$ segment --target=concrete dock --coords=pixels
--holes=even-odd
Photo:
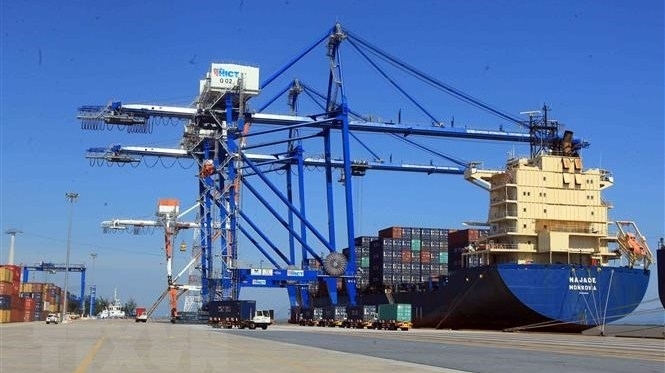
[[[334,372],[519,372],[560,373],[562,365],[575,372],[662,372],[665,365],[665,345],[662,339],[626,338],[552,334],[414,330],[405,332],[306,327],[287,325],[273,325],[267,330],[235,330],[214,329],[206,325],[174,325],[164,322],[136,323],[132,320],[78,320],[67,324],[47,325],[43,322],[8,324],[0,326],[0,372],[204,372],[287,372],[291,373]]]

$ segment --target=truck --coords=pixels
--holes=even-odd
[[[350,305],[346,307],[346,319],[344,321],[342,326],[347,328],[368,329],[372,328],[374,322],[376,318],[377,306],[373,305],[360,305],[352,306]]]
[[[230,329],[235,327],[241,329],[247,328],[252,330],[258,328],[265,330],[272,324],[271,310],[257,310],[255,300],[224,300],[222,301],[212,301],[208,303],[209,324],[214,328],[223,328]]]
[[[346,306],[327,306],[322,308],[322,320],[318,326],[337,327],[343,327],[344,323],[347,318]]]
[[[401,330],[406,331],[412,327],[412,304],[382,304],[378,306],[378,314],[372,324],[372,329]]]
[[[301,312],[299,322],[300,326],[316,326],[323,325],[322,318],[323,309],[319,307],[314,308],[303,308],[299,311]]]
[[[147,310],[145,307],[137,307],[135,310],[135,322],[147,322],[148,317]]]

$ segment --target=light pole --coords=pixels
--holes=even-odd
[[[65,194],[66,199],[70,204],[67,241],[67,250],[65,268],[64,294],[63,309],[61,315],[61,322],[65,322],[65,316],[67,312],[68,294],[68,286],[69,266],[71,246],[71,236],[72,224],[73,208],[74,204],[78,198],[80,194],[73,192],[69,192]]]
[[[16,235],[20,233],[24,233],[21,230],[12,228],[5,231],[6,234],[10,235],[10,244],[9,255],[7,264],[9,265],[13,265],[14,264],[15,242]]]
[[[92,264],[91,283],[92,283],[90,287],[90,301],[89,316],[92,317],[94,316],[95,308],[96,286],[94,282],[95,262],[95,260],[98,255],[97,253],[91,253],[90,255],[92,259]]]

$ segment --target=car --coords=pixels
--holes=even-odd
[[[59,320],[58,315],[54,313],[49,313],[46,319],[46,324],[52,324],[50,323],[57,324],[58,324]]]

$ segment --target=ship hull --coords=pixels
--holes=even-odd
[[[656,263],[657,267],[657,276],[659,297],[662,305],[665,309],[665,248],[659,248],[657,251],[657,259]]]
[[[463,329],[516,330],[542,330],[562,332],[578,332],[599,325],[618,320],[632,312],[642,300],[648,284],[649,271],[620,267],[591,267],[563,265],[536,265],[502,264],[459,270],[450,276],[447,284],[433,291],[398,292],[392,295],[396,303],[408,303],[413,304],[414,326],[425,327]],[[388,301],[384,294],[360,295],[358,301],[362,304],[380,304]]]

